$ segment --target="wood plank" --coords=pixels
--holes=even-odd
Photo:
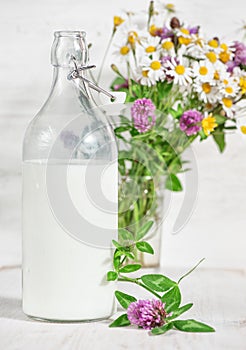
[[[0,269],[0,348],[6,350],[47,350],[96,349],[114,349],[155,350],[163,348],[173,350],[205,350],[209,349],[220,350],[246,350],[246,319],[245,315],[246,305],[246,271],[240,270],[200,269],[192,274],[188,279],[183,281],[182,286],[184,297],[183,302],[195,301],[194,310],[187,313],[187,317],[193,317],[208,322],[216,328],[216,334],[189,334],[172,331],[164,336],[149,336],[148,332],[133,328],[109,329],[108,325],[112,320],[106,320],[101,322],[65,324],[40,322],[29,319],[21,311],[21,273],[20,268]],[[118,287],[140,297],[148,296],[139,289],[132,286],[123,286]],[[184,272],[178,269],[168,271],[169,277],[176,278]]]

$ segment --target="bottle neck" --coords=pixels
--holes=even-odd
[[[85,38],[85,32],[75,31],[68,31],[66,32],[60,31],[54,33],[54,39],[51,51],[51,63],[54,67],[69,68],[74,68],[73,60],[75,59],[78,65],[86,65],[88,61],[88,49]]]
[[[83,88],[77,78],[75,81],[68,79],[68,75],[74,70],[76,66],[86,65],[88,62],[88,48],[86,42],[85,36],[86,36],[85,32],[79,31],[59,31],[54,33],[54,39],[51,51],[51,63],[54,67],[53,74],[53,79],[51,95],[64,95],[64,98],[70,98],[74,93],[75,89],[78,94],[81,89],[83,93]],[[90,95],[84,90],[85,96],[86,94],[89,99]]]

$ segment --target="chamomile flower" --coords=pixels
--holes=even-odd
[[[134,75],[134,79],[137,81],[142,85],[149,86],[149,87],[156,84],[156,80],[153,77],[153,75],[149,75],[149,69],[139,67]]]
[[[161,49],[162,53],[166,55],[166,54],[170,56],[175,56],[175,49],[174,44],[170,38],[169,38],[162,40],[161,45]]]
[[[204,39],[196,35],[193,35],[192,41],[187,47],[187,54],[192,56],[193,57],[200,58],[200,59],[204,58]]]
[[[209,42],[206,43],[206,47],[207,51],[213,52],[217,54],[218,54],[223,50],[220,46],[220,43],[218,39],[217,38],[213,38],[207,41]]]
[[[223,108],[223,109],[228,117],[230,118],[234,116],[235,112],[235,105],[234,107],[232,98],[227,97],[223,97],[221,100],[221,104]]]
[[[205,102],[206,103],[210,103],[212,104],[217,102],[220,97],[218,93],[218,89],[210,83],[208,82],[203,82],[197,81],[196,83],[195,81],[194,88],[197,93],[198,93],[199,97],[199,99]]]
[[[182,28],[177,29],[177,33],[176,34],[178,38],[179,43],[182,45],[189,46],[187,45],[191,44],[192,40],[192,36],[189,29],[187,28],[182,27]]]
[[[147,56],[143,57],[142,61],[140,62],[140,66],[141,66],[143,71],[148,71],[148,77],[149,77],[151,81],[155,81],[164,80],[165,76],[164,70],[162,65],[158,54],[154,52],[151,56]]]
[[[214,71],[214,80],[216,84],[221,84],[219,83],[230,79],[230,75],[227,71],[227,67],[225,65],[218,61],[214,66],[215,70]]]
[[[174,84],[187,86],[188,84],[192,82],[192,77],[191,79],[192,74],[192,70],[183,63],[181,59],[177,60],[176,60],[173,58],[169,59],[171,60],[166,61],[165,66],[168,72],[168,75],[174,78]]]
[[[129,61],[132,55],[131,48],[128,44],[123,44],[125,43],[119,45],[115,45],[115,51],[114,49],[113,54],[117,59],[120,63],[121,62]]]
[[[232,60],[234,56],[233,52],[231,50],[227,49],[226,50],[222,50],[219,54],[219,57],[220,61],[224,63],[225,64]]]
[[[160,49],[160,38],[158,37],[154,37],[150,35],[149,36],[140,40],[141,45],[146,55],[147,54],[152,54]]]
[[[223,96],[228,97],[235,97],[240,89],[237,79],[231,78],[225,79],[221,82],[221,92]]]
[[[200,61],[195,63],[192,70],[193,72],[193,77],[202,82],[212,82],[214,78],[214,74],[215,70],[213,65],[207,60],[202,60]]]
[[[138,42],[139,44],[141,33],[140,29],[138,28],[136,24],[132,24],[130,20],[128,20],[121,24],[120,28],[118,29],[116,34],[118,34],[116,39],[117,39],[118,42],[126,42],[126,44],[130,46],[133,50]]]
[[[246,93],[246,76],[241,76],[239,79],[239,86],[241,90],[241,93],[244,94]]]

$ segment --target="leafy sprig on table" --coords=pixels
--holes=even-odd
[[[135,258],[137,250],[143,253],[154,254],[154,251],[150,244],[143,239],[153,225],[153,221],[149,221],[139,229],[135,239],[131,232],[125,229],[119,229],[119,242],[113,241],[114,246],[116,247],[113,258],[113,262],[114,270],[107,272],[107,281],[115,281],[133,283],[145,289],[150,293],[163,302],[167,315],[164,326],[156,327],[151,330],[151,334],[158,335],[163,334],[172,329],[174,329],[185,332],[215,332],[214,328],[198,321],[191,319],[181,320],[177,318],[189,310],[193,306],[192,302],[181,306],[181,299],[180,282],[193,271],[203,260],[203,259],[194,267],[184,275],[176,282],[166,276],[159,274],[145,274],[138,277],[130,278],[128,274],[141,270],[141,264],[137,263]],[[115,296],[122,307],[127,310],[130,304],[137,301],[135,297],[117,290]],[[111,323],[109,327],[120,327],[129,326],[131,323],[128,318],[127,313],[124,313]]]

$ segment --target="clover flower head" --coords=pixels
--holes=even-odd
[[[203,114],[196,110],[189,110],[185,112],[184,112],[180,119],[180,129],[188,136],[194,135],[201,130],[201,126],[200,124],[203,118]]]
[[[131,113],[133,120],[135,128],[141,133],[143,133],[149,130],[155,125],[156,119],[155,111],[156,107],[150,99],[143,98],[141,99],[136,100],[131,108]]]
[[[161,300],[154,299],[152,300],[139,300],[130,304],[127,310],[127,315],[129,320],[131,324],[136,325],[144,329],[150,330],[156,327],[160,327],[165,324],[165,320],[168,315],[165,310],[165,306]]]

